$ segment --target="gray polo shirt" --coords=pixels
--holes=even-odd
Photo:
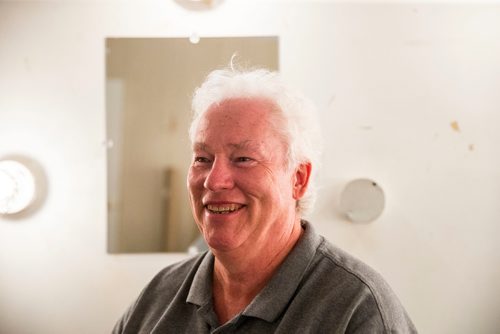
[[[385,281],[369,267],[328,242],[322,237],[316,234],[309,223],[303,222],[304,233],[301,238],[266,286],[241,313],[225,324],[219,324],[213,309],[212,298],[212,282],[214,255],[209,251],[164,269],[149,283],[135,302],[114,327],[113,333],[259,333],[416,333],[416,329],[399,301]]]

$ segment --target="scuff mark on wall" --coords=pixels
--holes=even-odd
[[[460,124],[456,121],[454,121],[450,123],[451,128],[455,131],[458,132],[460,132],[461,131],[459,125]]]
[[[331,107],[334,103],[336,99],[336,95],[334,93],[330,98],[328,102],[328,106]]]
[[[29,57],[24,57],[24,67],[26,71],[26,72],[31,73],[31,63]]]

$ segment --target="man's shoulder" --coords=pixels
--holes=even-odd
[[[318,246],[318,253],[319,259],[327,262],[326,267],[330,266],[329,270],[341,271],[350,279],[357,284],[365,285],[369,288],[377,289],[381,284],[383,288],[387,284],[381,275],[371,267],[359,259],[339,247],[334,245],[323,238],[323,242]]]
[[[375,270],[351,254],[323,239],[317,250],[316,260],[319,271],[324,275],[330,275],[330,279],[325,284],[330,285],[331,288],[342,292],[340,298],[347,300],[357,300],[375,310],[380,316],[385,328],[390,330],[392,328],[401,328],[401,324],[405,324],[409,326],[409,330],[404,332],[412,333],[416,332],[398,298],[384,278]]]
[[[307,273],[309,279],[334,291],[348,291],[352,289],[354,293],[365,288],[377,298],[379,294],[383,295],[388,290],[389,295],[392,295],[390,288],[380,274],[362,261],[327,240],[322,236],[316,233],[311,224],[307,221],[303,221],[303,225],[306,229],[304,240],[308,245],[300,255],[303,256],[308,252],[312,255],[311,261],[308,266]]]
[[[162,316],[165,310],[176,297],[185,300],[191,280],[203,259],[207,253],[202,253],[168,266],[158,272],[142,291],[139,296],[129,308],[115,326],[113,333],[130,333],[149,332],[155,325]]]
[[[148,289],[162,289],[166,288],[166,286],[170,287],[179,286],[190,276],[194,275],[194,274],[205,256],[207,255],[207,252],[197,254],[179,262],[169,265],[158,272],[147,286]]]
[[[142,313],[149,312],[154,313],[162,309],[177,297],[182,300],[186,299],[194,276],[207,253],[201,253],[179,262],[169,265],[156,274],[152,280],[147,284],[140,294],[135,303],[132,307],[132,311]]]

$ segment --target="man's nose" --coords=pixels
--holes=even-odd
[[[232,173],[228,162],[221,160],[216,159],[213,163],[204,183],[205,188],[215,192],[221,190],[230,189],[234,186],[234,182]]]

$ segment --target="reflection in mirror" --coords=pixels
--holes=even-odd
[[[191,118],[190,105],[192,93],[210,71],[228,65],[233,54],[238,54],[237,59],[243,59],[245,67],[260,66],[278,71],[278,37],[236,37],[232,38],[202,38],[196,44],[190,42],[188,38],[107,38],[106,43],[106,102],[108,151],[107,160],[108,214],[108,253],[161,252],[182,252],[199,248],[201,238],[192,217],[186,185],[186,178],[191,156],[190,145],[187,132]]]

